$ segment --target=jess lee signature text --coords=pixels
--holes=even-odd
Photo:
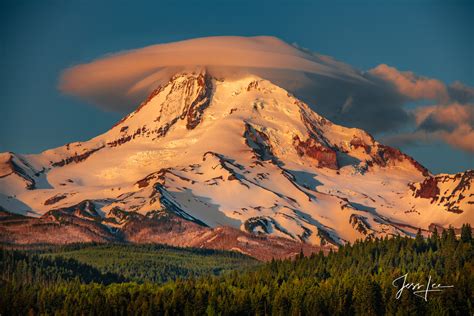
[[[404,290],[411,291],[415,295],[422,298],[427,302],[428,297],[428,293],[435,292],[441,292],[448,288],[453,288],[453,285],[444,285],[433,282],[431,276],[429,276],[427,284],[417,283],[410,283],[407,281],[408,273],[393,280],[392,285],[399,289],[396,294],[396,299],[400,298]]]

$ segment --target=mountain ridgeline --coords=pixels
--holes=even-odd
[[[451,226],[459,229],[463,223],[474,224],[474,170],[451,175],[434,175],[412,158],[397,149],[379,143],[369,134],[359,129],[339,126],[312,111],[308,105],[271,82],[252,75],[229,79],[215,77],[204,70],[200,72],[176,74],[168,83],[158,87],[140,106],[105,133],[85,142],[72,143],[34,155],[0,153],[0,242],[13,244],[99,242],[163,243],[178,246],[233,250],[265,260],[296,256],[302,248],[305,254],[328,250],[356,240],[389,236],[415,236],[419,228],[426,237],[434,227],[441,229]]]

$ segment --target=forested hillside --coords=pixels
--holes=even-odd
[[[74,245],[37,247],[23,251],[5,251],[1,253],[2,259],[0,266],[4,266],[3,273],[5,279],[10,279],[14,273],[22,275],[33,275],[33,283],[52,279],[56,280],[67,281],[78,277],[81,282],[85,283],[138,282],[162,283],[180,278],[196,277],[202,275],[217,275],[223,272],[256,265],[258,261],[250,257],[234,252],[212,250],[208,249],[180,248],[156,244],[143,245],[125,244],[72,244]]]
[[[399,237],[388,239],[375,239],[344,246],[328,255],[314,254],[309,257],[299,256],[294,260],[276,261],[214,276],[193,277],[160,284],[146,282],[142,284],[135,282],[115,283],[114,278],[127,278],[118,274],[119,269],[111,269],[108,275],[95,263],[97,268],[78,269],[74,266],[81,264],[73,259],[60,259],[63,252],[56,253],[51,259],[36,255],[6,251],[2,252],[2,284],[0,292],[0,315],[39,313],[72,315],[95,314],[107,315],[118,314],[165,315],[329,315],[472,315],[474,311],[474,252],[471,227],[464,225],[460,237],[456,237],[454,230],[443,231],[440,237],[436,232],[425,241],[420,234],[414,239]],[[405,289],[397,300],[396,295],[402,283],[392,284],[394,280],[406,274],[407,282],[424,284],[428,282],[450,286],[439,292],[429,292],[425,298],[417,296],[409,289]],[[96,278],[95,282],[90,282],[91,275]],[[76,274],[76,278],[70,277],[70,272]],[[28,257],[19,261],[15,257]]]

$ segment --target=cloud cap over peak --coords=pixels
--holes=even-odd
[[[302,72],[313,73],[341,80],[364,80],[356,71],[342,67],[327,57],[311,55],[274,37],[263,36],[251,37],[224,36],[200,38],[164,44],[159,44],[104,56],[89,63],[77,65],[66,70],[61,77],[59,88],[62,92],[82,98],[111,110],[123,111],[132,109],[151,91],[158,85],[168,80],[175,73],[197,66],[211,67],[215,71],[242,69],[267,78],[272,70],[292,72]]]

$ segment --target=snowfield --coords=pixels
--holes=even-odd
[[[122,227],[126,221],[117,217],[116,209],[146,215],[152,212],[169,212],[205,227],[229,226],[253,234],[276,236],[315,245],[338,244],[374,236],[380,237],[399,234],[412,236],[420,228],[427,231],[431,224],[458,227],[467,222],[474,226],[474,174],[473,170],[453,175],[433,175],[410,157],[397,150],[381,144],[360,129],[339,126],[320,116],[288,92],[270,82],[251,75],[238,79],[216,79],[203,71],[177,75],[167,84],[156,89],[142,105],[105,133],[85,142],[73,143],[35,155],[0,154],[0,206],[8,212],[35,217],[44,217],[54,210],[74,206],[86,200],[92,202],[102,224],[112,229]]]

